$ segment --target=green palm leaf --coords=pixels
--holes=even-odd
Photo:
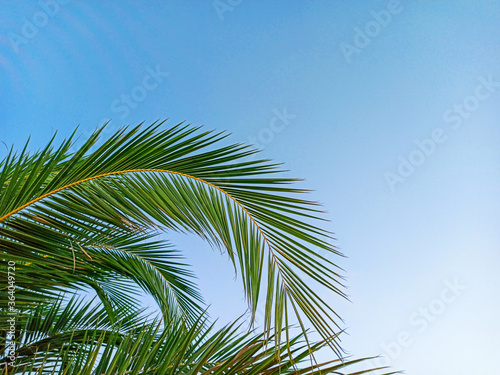
[[[144,326],[140,326],[125,333],[117,329],[75,330],[68,332],[56,332],[49,338],[36,343],[38,356],[33,356],[29,351],[35,344],[20,350],[15,369],[16,374],[23,371],[44,374],[56,373],[65,374],[115,374],[119,375],[126,374],[225,374],[265,375],[289,374],[300,375],[337,373],[348,374],[345,371],[363,360],[343,360],[337,359],[312,365],[307,364],[311,351],[316,352],[325,346],[325,342],[318,343],[309,348],[302,335],[294,337],[287,343],[274,343],[274,335],[265,340],[264,334],[246,333],[238,333],[239,325],[233,324],[216,331],[212,325],[208,326],[203,316],[188,327],[184,322],[175,319],[162,329],[156,321]],[[351,375],[357,375],[374,371],[379,369],[351,372]],[[287,347],[291,347],[289,356]]]
[[[97,129],[77,152],[70,153],[74,135],[55,148],[53,138],[44,149],[30,155],[27,144],[20,154],[12,152],[0,163],[0,251],[4,260],[16,263],[15,278],[16,323],[14,340],[2,335],[0,345],[15,347],[17,355],[14,367],[10,368],[8,356],[0,358],[6,373],[71,374],[294,374],[337,373],[363,360],[341,360],[338,339],[340,318],[321,296],[323,291],[345,297],[339,267],[329,259],[331,255],[341,255],[331,243],[331,234],[322,228],[324,221],[318,204],[303,198],[306,191],[292,186],[299,180],[285,177],[277,165],[265,160],[248,161],[246,157],[256,152],[241,144],[221,145],[226,135],[182,124],[161,131],[162,122],[146,127],[122,128],[98,147],[97,142],[104,128]],[[240,334],[234,324],[217,331],[207,321],[203,300],[194,281],[194,276],[179,251],[167,242],[154,239],[159,233],[172,231],[195,234],[226,253],[241,279],[253,321],[259,305],[265,308],[264,332]],[[158,304],[162,318],[152,318],[139,309],[141,290],[150,294]],[[339,357],[326,363],[306,365],[305,360],[325,346],[332,347]],[[306,333],[310,323],[323,338],[322,342],[310,344]],[[295,320],[302,329],[302,335],[292,336],[290,322]],[[8,300],[1,299],[0,309],[4,317],[9,310]],[[5,261],[0,267],[0,277],[5,280],[8,272]]]
[[[301,198],[303,191],[289,185],[296,179],[281,177],[277,166],[266,161],[246,161],[245,157],[255,152],[242,145],[217,146],[226,135],[204,132],[191,126],[179,125],[167,130],[160,130],[160,123],[147,127],[120,130],[94,151],[89,152],[103,129],[97,130],[75,155],[68,154],[71,138],[56,149],[50,145],[32,157],[24,151],[18,156],[10,156],[4,161],[0,181],[0,233],[3,250],[17,260],[33,259],[32,263],[48,264],[65,271],[63,286],[69,287],[95,277],[99,263],[107,259],[119,268],[128,263],[137,283],[144,276],[153,277],[155,267],[164,276],[169,273],[138,257],[128,255],[114,244],[127,234],[151,233],[159,228],[195,233],[227,252],[241,276],[251,310],[254,314],[260,300],[273,309],[266,309],[266,328],[273,326],[276,334],[280,335],[290,314],[295,315],[306,330],[303,318],[307,318],[325,339],[335,336],[338,317],[330,306],[315,291],[319,285],[343,296],[338,267],[328,259],[328,253],[339,254],[330,243],[330,234],[309,223],[320,215],[317,204]],[[188,310],[187,305],[198,306],[199,297],[184,279],[177,276],[175,298],[167,298],[163,310],[166,319],[177,310],[191,316],[196,310]],[[151,283],[160,287],[162,276],[158,276]],[[305,276],[317,284],[304,283]],[[162,295],[168,288],[163,280]]]

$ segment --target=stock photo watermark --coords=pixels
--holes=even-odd
[[[131,109],[137,108],[138,104],[144,101],[147,97],[149,91],[155,90],[164,79],[168,77],[170,73],[161,71],[158,63],[154,70],[148,66],[146,68],[147,73],[143,78],[140,84],[132,88],[129,94],[123,94],[111,103],[111,109],[113,113],[119,114],[120,119],[125,119],[130,113]]]
[[[145,69],[147,73],[142,79],[138,85],[134,86],[131,90],[112,101],[110,107],[111,112],[119,116],[120,120],[125,120],[130,114],[133,109],[137,108],[140,103],[146,100],[150,92],[159,87],[170,74],[169,72],[162,71],[159,64],[157,64],[154,69],[147,65]],[[103,133],[108,135],[119,128],[115,125],[109,125],[104,129]],[[92,133],[92,131],[87,131],[82,134],[80,142],[86,142]],[[102,118],[99,127],[112,120],[111,118]],[[75,147],[74,145],[71,151],[74,152]]]
[[[41,10],[37,11],[29,18],[25,17],[22,18],[22,25],[19,33],[9,32],[7,36],[12,47],[17,54],[20,50],[20,45],[25,45],[38,34],[39,30],[46,26],[49,22],[51,18],[55,17],[59,12],[61,8],[60,6],[67,4],[70,0],[41,0],[37,2]]]
[[[291,120],[295,119],[297,116],[296,114],[288,113],[287,108],[283,107],[281,111],[275,108],[273,110],[273,116],[270,120],[268,126],[263,128],[258,131],[256,135],[249,136],[246,143],[254,145],[257,148],[261,150],[265,149],[265,145],[271,143],[274,139],[277,134],[282,132],[289,125]],[[254,158],[257,156],[255,154],[251,156]]]
[[[378,11],[371,10],[370,13],[372,19],[365,24],[363,28],[355,27],[354,30],[354,35],[352,43],[342,42],[340,44],[340,49],[345,59],[349,63],[351,63],[353,54],[359,55],[371,42],[375,38],[380,34],[383,29],[387,27],[392,21],[394,16],[401,13],[404,9],[399,0],[389,0],[386,9]]]
[[[225,17],[224,14],[228,12],[233,12],[234,8],[240,5],[243,1],[244,0],[213,0],[212,4],[220,20],[220,21],[224,21]]]
[[[456,130],[460,129],[465,120],[471,117],[472,114],[479,109],[481,101],[489,99],[500,87],[500,81],[495,81],[491,74],[486,79],[481,75],[478,79],[479,83],[476,87],[473,94],[466,97],[460,103],[456,103],[450,108],[444,111],[442,118],[446,124],[450,124],[449,128],[441,127],[437,127],[432,130],[430,136],[421,140],[417,139],[414,142],[416,147],[406,157],[399,155],[399,163],[395,171],[385,171],[384,177],[391,192],[395,192],[397,185],[406,181],[436,150],[439,144],[443,143],[449,138],[447,133],[449,129]]]
[[[443,281],[445,285],[438,296],[419,308],[409,316],[407,322],[411,329],[403,330],[398,333],[391,342],[381,342],[382,356],[373,360],[373,364],[377,367],[390,366],[392,361],[400,357],[404,350],[414,343],[418,335],[420,335],[428,329],[430,325],[434,324],[439,318],[448,309],[450,304],[454,303],[467,287],[462,285],[457,278],[452,281],[448,280]]]
[[[6,346],[5,350],[7,354],[6,357],[10,360],[7,363],[8,366],[14,366],[16,357],[15,349],[16,329],[16,305],[15,301],[16,285],[15,277],[16,267],[15,269],[16,263],[13,261],[8,261],[7,265],[7,287],[8,311],[6,315],[7,317],[7,336],[6,338],[8,342]]]

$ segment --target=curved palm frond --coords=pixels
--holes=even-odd
[[[103,128],[97,130],[75,154],[69,154],[72,137],[55,150],[51,144],[32,157],[25,150],[18,156],[10,154],[4,162],[0,177],[0,249],[14,260],[23,261],[30,259],[48,273],[54,270],[44,291],[58,285],[73,287],[89,278],[95,278],[102,268],[109,268],[112,261],[121,268],[128,263],[136,281],[148,276],[151,285],[164,287],[162,293],[169,289],[163,279],[169,272],[134,256],[125,256],[113,243],[128,235],[137,236],[141,233],[154,233],[158,228],[195,233],[227,252],[241,276],[251,310],[254,314],[261,299],[266,305],[265,325],[268,331],[273,326],[278,339],[290,316],[295,315],[304,330],[306,317],[320,334],[338,351],[340,347],[329,338],[336,337],[338,315],[316,291],[321,286],[339,295],[344,296],[339,268],[328,259],[328,254],[340,255],[331,244],[330,233],[309,223],[321,217],[316,203],[300,198],[304,191],[290,186],[296,179],[281,177],[277,166],[264,160],[246,161],[245,157],[256,152],[238,144],[216,147],[225,136],[180,124],[167,130],[160,130],[161,123],[146,127],[124,128],[113,135],[93,152],[89,151],[96,142]],[[176,268],[177,295],[183,296],[186,302],[182,308],[181,299],[170,298],[163,304],[170,313],[163,311],[168,320],[176,311],[193,316],[187,305],[199,307],[199,298],[186,277],[181,277]],[[42,290],[29,283],[22,289]],[[30,270],[23,277],[34,277]],[[304,277],[314,281],[306,283]],[[107,260],[105,267],[98,267]]]

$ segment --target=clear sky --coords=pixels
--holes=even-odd
[[[331,301],[345,319],[349,334],[343,341],[345,349],[356,356],[386,354],[386,362],[411,374],[470,375],[498,375],[500,366],[500,292],[500,147],[500,1],[255,1],[247,0],[185,1],[0,1],[0,141],[20,148],[31,134],[33,148],[44,146],[55,130],[66,137],[79,125],[81,137],[109,118],[113,127],[168,118],[171,125],[183,121],[233,133],[231,141],[258,143],[266,157],[285,162],[294,175],[306,179],[302,186],[316,190],[311,197],[325,204],[338,245],[349,258],[338,261],[347,271],[351,304],[332,296]],[[225,323],[244,312],[242,289],[227,262],[197,239],[176,236],[175,241],[193,263],[212,315]],[[0,144],[1,158],[7,149]]]

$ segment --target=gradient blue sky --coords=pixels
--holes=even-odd
[[[500,1],[397,2],[385,1],[256,1],[245,0],[195,1],[64,1],[45,7],[52,0],[14,2],[0,1],[0,141],[20,148],[31,134],[32,149],[43,146],[55,131],[66,137],[79,125],[82,136],[110,117],[112,127],[169,118],[170,125],[182,121],[231,132],[233,142],[260,142],[265,156],[284,163],[294,176],[306,178],[302,186],[316,190],[311,197],[325,204],[338,245],[349,258],[338,261],[347,271],[351,304],[332,296],[331,301],[345,319],[349,334],[343,339],[345,349],[357,356],[385,354],[396,369],[405,369],[407,374],[497,375],[500,367],[499,277],[500,255],[500,105]],[[192,262],[213,315],[225,323],[244,312],[242,290],[227,261],[198,240],[177,235],[176,242]],[[376,24],[372,12],[394,11],[384,27]],[[427,156],[415,144],[429,138],[439,133]],[[287,124],[273,118],[286,109],[289,117]],[[151,70],[160,70],[157,82],[145,78]],[[125,112],[122,94],[135,97]],[[411,158],[418,167],[398,173]],[[346,58],[345,48],[359,48]],[[7,151],[0,143],[0,156]]]

